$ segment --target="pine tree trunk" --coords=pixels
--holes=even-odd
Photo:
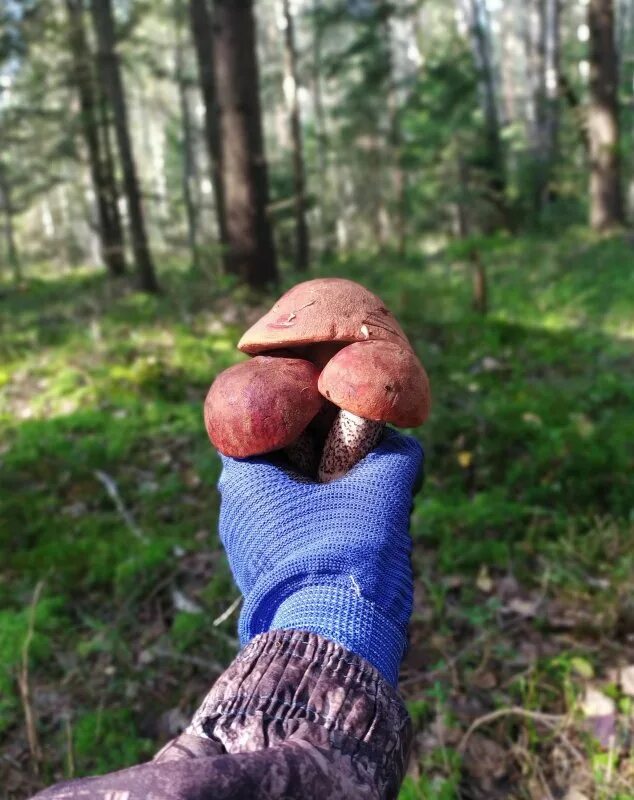
[[[391,176],[394,195],[394,225],[399,255],[405,255],[407,243],[406,207],[407,187],[407,176],[402,166],[402,138],[399,111],[400,105],[394,74],[394,67],[392,53],[392,37],[391,16],[388,12],[383,22],[387,64],[387,104],[391,169]]]
[[[328,157],[328,134],[323,99],[322,76],[322,34],[319,18],[321,8],[320,0],[313,0],[312,6],[313,26],[312,57],[312,82],[318,174],[316,178],[318,187],[319,201],[317,206],[320,229],[320,252],[327,252],[331,249],[336,238],[336,227],[329,207],[332,203],[330,188]]]
[[[205,141],[210,168],[214,197],[218,233],[223,253],[223,263],[225,271],[229,271],[228,256],[229,241],[227,227],[222,174],[218,103],[217,103],[214,73],[212,17],[206,0],[189,0],[189,15],[191,32],[197,61],[200,87],[204,108]]]
[[[112,232],[113,240],[121,243],[123,257],[125,257],[124,228],[119,207],[119,199],[120,195],[116,172],[112,138],[112,128],[107,99],[99,81],[96,82],[97,114],[97,130],[100,152],[102,156],[101,168],[103,173],[103,187],[107,190],[104,195],[104,210],[107,216],[109,228]]]
[[[181,119],[182,141],[181,145],[183,162],[182,171],[182,188],[187,224],[188,242],[193,268],[198,269],[198,222],[197,211],[192,192],[192,184],[195,178],[191,113],[187,91],[185,67],[185,57],[182,27],[182,11],[181,0],[175,0],[174,12],[176,31],[176,46],[175,53],[176,81],[178,90]]]
[[[222,157],[221,161],[228,236],[228,261],[231,271],[237,273],[253,288],[260,288],[277,281],[276,255],[270,221],[267,214],[268,198],[268,180],[264,149],[259,95],[258,72],[252,0],[216,0],[214,23],[214,71],[219,113],[219,126]]]
[[[298,94],[298,80],[297,57],[294,32],[294,23],[289,0],[282,0],[286,26],[285,31],[285,65],[286,77],[289,85],[287,97],[293,154],[294,198],[296,244],[295,261],[295,268],[301,272],[307,271],[309,263],[309,232],[307,223],[306,182],[302,137],[301,118]]]
[[[99,78],[113,113],[114,124],[122,171],[124,188],[127,202],[132,244],[140,288],[147,292],[158,292],[159,288],[148,243],[143,212],[141,194],[129,131],[127,109],[116,46],[116,39],[111,0],[91,0],[91,7],[98,51]]]
[[[560,68],[561,28],[561,0],[545,0],[546,30],[545,55],[545,83],[546,97],[544,121],[546,146],[548,155],[548,181],[552,181],[552,171],[558,157],[559,149],[560,88],[561,82]],[[556,191],[552,186],[546,185],[546,201],[551,201],[556,195]]]
[[[73,62],[73,75],[79,99],[81,112],[81,127],[87,150],[92,184],[97,206],[99,238],[103,262],[111,275],[115,277],[125,274],[125,256],[121,225],[116,204],[116,188],[114,184],[114,177],[108,170],[100,145],[94,80],[91,69],[91,59],[85,32],[82,3],[78,0],[66,0],[66,5],[69,24],[69,41]]]
[[[551,185],[552,171],[556,162],[559,119],[559,88],[561,81],[559,70],[559,48],[560,0],[534,0],[534,24],[529,30],[530,40],[527,44],[527,57],[531,69],[533,89],[533,124],[531,133],[535,174],[533,204],[536,216],[555,196]]]
[[[470,23],[473,48],[476,62],[480,75],[480,91],[485,122],[485,133],[487,142],[489,177],[489,184],[493,197],[491,198],[495,204],[500,204],[500,197],[505,187],[505,172],[504,157],[500,129],[498,106],[495,89],[495,78],[493,68],[490,44],[483,20],[484,12],[481,0],[469,0],[468,17]]]
[[[22,277],[20,259],[15,238],[13,222],[14,211],[11,196],[11,188],[8,181],[4,164],[0,161],[0,199],[4,214],[4,224],[5,244],[8,263],[11,268],[14,282],[19,283]]]
[[[590,175],[589,186],[590,224],[594,230],[604,230],[624,223],[624,215],[621,191],[619,140],[618,68],[614,34],[614,17],[613,0],[590,0],[588,8],[588,24],[590,31],[590,99],[588,113],[588,127],[590,150]]]

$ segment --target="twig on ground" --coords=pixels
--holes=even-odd
[[[487,631],[479,635],[469,642],[452,658],[448,659],[448,663],[444,666],[436,669],[427,671],[423,670],[409,675],[405,674],[403,678],[399,683],[399,688],[402,689],[408,686],[422,682],[429,681],[453,671],[461,661],[481,644],[486,644],[498,636],[513,634],[523,626],[525,621],[521,618],[507,623],[502,623],[499,630]]]
[[[34,634],[36,610],[44,587],[44,581],[39,581],[35,588],[30,606],[27,631],[22,648],[21,666],[17,678],[24,713],[29,749],[35,774],[39,774],[39,768],[42,758],[42,753],[37,728],[36,717],[32,703],[29,675],[29,653]]]
[[[75,760],[74,753],[73,732],[70,712],[67,713],[64,718],[65,735],[67,752],[67,768],[68,778],[73,779],[75,776]]]
[[[213,626],[217,627],[227,620],[240,605],[242,601],[242,596],[238,596],[230,605],[227,609],[220,614],[217,618],[213,620]]]
[[[104,487],[119,513],[130,531],[136,538],[145,543],[148,542],[144,534],[136,523],[132,515],[125,506],[121,497],[116,483],[112,477],[106,473],[100,470],[95,470],[94,475]]]
[[[479,728],[505,716],[520,716],[540,723],[551,729],[569,751],[578,761],[583,763],[585,759],[575,746],[570,742],[561,729],[569,717],[565,715],[550,714],[528,710],[518,706],[497,709],[474,720],[463,736],[457,748],[459,753],[464,753],[471,735]]]

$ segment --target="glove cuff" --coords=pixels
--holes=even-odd
[[[288,629],[308,631],[334,641],[363,658],[376,668],[391,685],[397,686],[399,667],[407,646],[407,626],[390,620],[375,604],[361,596],[356,586],[313,585],[302,588],[282,600],[271,621],[270,629]]]

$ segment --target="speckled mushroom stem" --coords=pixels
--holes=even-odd
[[[318,454],[316,444],[314,438],[308,431],[304,431],[296,441],[283,449],[286,455],[293,468],[298,472],[306,477],[314,479],[317,473],[318,463]]]
[[[365,419],[345,410],[340,410],[335,419],[327,436],[318,470],[318,482],[330,482],[345,475],[350,469],[370,452],[381,439],[385,425],[381,422],[377,422]]]

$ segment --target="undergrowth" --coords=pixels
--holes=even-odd
[[[403,670],[403,688],[416,726],[415,755],[401,798],[506,797],[562,797],[574,789],[587,798],[633,798],[632,704],[618,671],[634,661],[632,505],[634,251],[623,237],[597,239],[573,229],[555,240],[531,237],[481,239],[477,244],[488,274],[490,311],[485,317],[471,313],[469,262],[458,245],[406,258],[360,254],[321,263],[315,274],[350,276],[378,292],[402,322],[430,374],[434,398],[432,418],[417,434],[426,445],[427,479],[412,516],[417,584],[411,648]],[[240,333],[264,309],[248,293],[175,265],[164,270],[165,295],[147,298],[88,269],[58,274],[43,265],[18,287],[3,288],[0,393],[2,500],[0,524],[0,729],[7,750],[0,771],[6,797],[19,798],[52,780],[125,766],[147,757],[177,730],[236,651],[235,617],[211,624],[238,597],[216,535],[218,459],[209,445],[201,422],[201,403],[213,375],[241,358],[234,347]],[[613,701],[614,735],[610,746],[598,738],[586,705],[589,688]],[[26,664],[42,758],[37,766],[30,756],[17,678]],[[492,711],[516,708],[562,716],[558,732],[520,714],[501,715],[463,741],[472,721]],[[35,609],[31,599],[39,581],[44,585]]]

